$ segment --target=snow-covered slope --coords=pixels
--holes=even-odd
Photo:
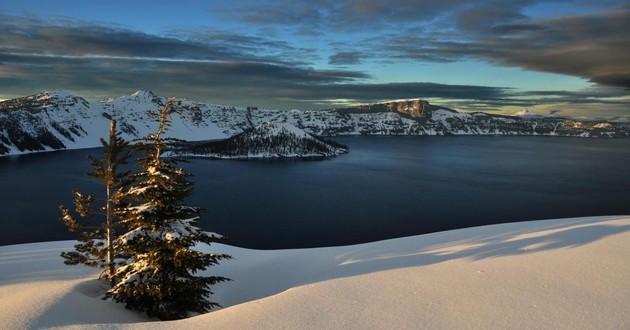
[[[348,148],[333,141],[323,139],[310,134],[299,128],[287,123],[265,122],[225,140],[210,142],[196,145],[186,151],[180,152],[181,155],[190,156],[232,159],[275,158],[324,158],[333,157],[348,152]]]
[[[72,249],[73,241],[0,246],[0,329],[399,329],[630,329],[630,216],[611,216],[523,222],[470,228],[350,246],[307,249],[260,251],[215,244],[199,248],[211,253],[228,253],[236,258],[211,268],[208,274],[226,276],[235,280],[215,286],[212,298],[226,308],[180,321],[158,322],[149,320],[112,302],[99,299],[105,284],[95,280],[99,270],[64,265],[58,253]]]
[[[310,111],[293,110],[288,111],[233,107],[207,104],[177,98],[175,104],[172,129],[169,133],[173,137],[194,141],[226,138],[265,122],[285,122],[317,136],[354,135],[438,135],[482,134],[489,135],[548,135],[594,137],[630,137],[630,123],[623,121],[610,122],[600,121],[579,121],[559,117],[515,116],[501,116],[482,113],[463,113],[430,104],[421,100],[400,100],[341,109]],[[155,118],[157,111],[166,103],[166,98],[157,96],[148,91],[139,91],[129,96],[95,102],[91,102],[63,91],[52,91],[36,95],[0,102],[0,156],[40,151],[94,147],[99,146],[99,138],[106,135],[109,118],[116,118],[127,139],[137,138],[155,130]]]
[[[0,154],[18,154],[30,152],[95,147],[100,145],[99,139],[105,135],[111,118],[116,119],[125,138],[131,140],[155,131],[157,111],[165,104],[166,98],[155,96],[152,92],[140,91],[128,96],[91,103],[82,98],[74,96],[62,91],[52,91],[32,96],[0,102]],[[235,109],[212,105],[199,104],[185,99],[176,99],[175,110],[172,117],[174,129],[169,132],[170,136],[183,139],[200,140],[225,138],[241,130],[234,125],[224,126],[218,120],[208,120],[208,113],[225,114],[229,113]]]

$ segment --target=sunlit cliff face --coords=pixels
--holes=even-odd
[[[400,113],[409,115],[414,118],[426,118],[429,113],[427,108],[428,102],[416,99],[414,100],[395,101],[386,103],[386,105],[390,111],[395,111]]]

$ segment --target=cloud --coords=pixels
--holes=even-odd
[[[159,37],[138,32],[91,24],[86,22],[67,22],[68,24],[54,24],[35,18],[30,18],[7,16],[1,16],[0,21],[0,28],[3,32],[0,36],[0,49],[4,52],[14,52],[47,55],[91,55],[166,58],[186,58],[191,59],[208,58],[213,59],[236,55],[224,47],[212,48],[195,42],[185,42],[172,38]]]
[[[0,52],[7,54],[25,54],[45,56],[65,56],[136,58],[177,61],[240,61],[261,62],[288,65],[308,65],[313,58],[313,50],[309,49],[293,47],[286,41],[225,31],[208,29],[186,30],[176,30],[165,36],[158,36],[114,26],[99,25],[83,21],[66,19],[53,21],[44,20],[37,17],[29,17],[0,15]]]
[[[341,51],[334,54],[329,57],[329,64],[334,65],[340,65],[359,64],[361,61],[362,53],[358,51]]]
[[[511,1],[502,5],[498,5],[495,3],[487,3],[467,8],[463,8],[454,15],[453,19],[455,23],[464,34],[486,34],[489,32],[497,32],[497,27],[507,26],[518,27],[516,24],[526,21],[526,16],[520,12],[524,3],[516,1]]]
[[[250,99],[270,97],[293,85],[332,84],[365,80],[370,76],[360,71],[313,69],[307,61],[312,50],[292,47],[285,42],[262,37],[256,37],[223,31],[174,31],[171,36],[158,36],[116,27],[97,25],[81,21],[69,20],[50,22],[34,17],[22,17],[2,16],[0,20],[0,87],[6,97],[23,96],[25,87],[35,91],[57,88],[93,94],[106,90],[110,93],[128,93],[140,88],[198,98],[202,94],[202,100],[217,98],[229,102],[228,96],[238,100],[246,93]]]
[[[450,11],[454,8],[467,2],[460,0],[430,0],[420,1],[398,0],[327,0],[303,2],[289,0],[259,1],[235,0],[230,3],[229,7],[218,8],[221,15],[217,17],[226,21],[237,20],[242,23],[256,27],[265,26],[280,26],[284,28],[291,28],[297,33],[307,33],[307,34],[331,32],[352,32],[373,31],[409,22],[415,22],[421,20],[431,20],[444,11]]]
[[[363,83],[355,84],[345,84],[323,85],[311,86],[307,89],[297,89],[289,96],[299,99],[303,98],[308,99],[347,99],[368,102],[391,99],[410,98],[418,97],[427,98],[483,99],[486,100],[497,100],[506,96],[507,89],[503,88],[480,86],[454,85],[420,82],[413,83],[394,83],[372,84]]]
[[[500,14],[505,10],[500,8],[486,9],[478,8],[460,13],[458,17],[459,30],[450,35],[450,41],[444,35],[418,35],[410,33],[391,34],[379,47],[384,53],[378,56],[390,55],[402,59],[438,62],[449,62],[472,58],[483,60],[500,65],[518,67],[530,70],[563,74],[583,78],[595,83],[630,89],[630,71],[628,54],[630,53],[630,35],[625,31],[630,31],[630,10],[625,10],[577,16],[566,16],[541,20],[533,20],[518,14]]]
[[[198,89],[205,90],[208,96],[226,95],[226,90],[231,89],[235,91],[228,93],[235,97],[245,89],[258,88],[268,91],[255,95],[261,97],[276,89],[281,90],[293,85],[307,85],[332,84],[366,78],[365,74],[359,72],[336,70],[320,70],[267,63],[228,61],[172,61],[126,58],[100,58],[53,56],[13,55],[0,54],[0,62],[9,64],[4,70],[6,75],[14,79],[0,79],[0,88],[6,91],[17,83],[21,86],[30,85],[34,88],[62,88],[72,90],[90,90],[108,88],[131,90],[143,88],[189,94],[185,91]]]
[[[398,0],[353,0],[321,1],[304,3],[285,0],[258,2],[241,1],[241,5],[226,11],[229,17],[256,28],[274,26],[290,28],[295,32],[305,30],[317,32],[332,39],[340,32],[363,37],[363,42],[354,43],[356,48],[346,48],[329,57],[329,64],[359,64],[371,60],[383,62],[390,59],[430,62],[452,62],[474,58],[504,66],[518,67],[529,70],[562,74],[586,79],[594,83],[630,89],[630,70],[628,65],[630,48],[630,7],[624,1],[586,2],[571,2],[573,6],[597,9],[573,15],[547,15],[552,18],[539,19],[528,16],[525,10],[536,5],[554,5],[537,0],[523,0],[509,1],[487,0],[474,2],[459,0],[434,0],[420,1]],[[364,36],[365,31],[373,31],[377,36]],[[360,59],[355,55],[358,50],[362,52]]]
[[[500,48],[499,52],[487,52],[483,56],[503,64],[511,65],[539,71],[560,73],[585,78],[593,82],[630,89],[630,68],[628,64],[630,49],[630,35],[625,31],[630,31],[630,11],[583,16],[564,17],[537,22],[538,26],[544,31],[540,33],[532,33],[528,31],[523,31],[515,38],[495,40],[494,45]]]

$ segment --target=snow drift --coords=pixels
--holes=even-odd
[[[215,286],[213,299],[226,307],[210,313],[172,322],[156,322],[124,309],[122,305],[98,299],[104,285],[94,279],[98,271],[63,265],[59,253],[72,247],[71,241],[17,245],[0,247],[0,306],[3,316],[0,328],[24,329],[41,328],[87,329],[400,329],[511,329],[534,328],[559,329],[613,329],[630,328],[630,316],[627,312],[630,297],[630,216],[609,216],[514,223],[478,227],[349,246],[310,249],[257,251],[215,244],[208,251],[231,254],[236,259],[209,269],[212,274],[230,277],[235,281]]]

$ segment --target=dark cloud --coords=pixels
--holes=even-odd
[[[148,89],[165,96],[175,95],[208,102],[241,105],[255,105],[274,108],[328,108],[342,105],[337,99],[368,103],[391,99],[419,97],[424,98],[478,100],[485,102],[505,103],[511,92],[507,89],[494,87],[437,84],[433,83],[404,83],[370,84],[362,82],[367,77],[364,73],[340,70],[318,70],[265,63],[241,62],[187,62],[109,58],[104,59],[0,54],[0,62],[9,64],[2,69],[12,79],[0,79],[0,90],[6,93],[14,92],[21,97],[25,87],[37,91],[59,88],[67,89],[85,97],[108,97],[129,94],[137,89]],[[98,93],[104,90],[108,92],[104,95]]]
[[[59,88],[71,90],[89,96],[107,90],[108,97],[126,94],[140,88],[205,100],[219,99],[229,103],[230,98],[240,100],[245,93],[250,98],[281,98],[275,91],[281,91],[294,85],[301,86],[352,82],[369,78],[367,74],[358,71],[313,69],[307,61],[312,50],[290,47],[287,42],[220,31],[175,31],[170,37],[156,36],[115,27],[101,26],[79,21],[49,22],[32,17],[28,18],[4,16],[0,23],[0,85],[4,97],[13,97],[48,89]]]
[[[630,90],[630,70],[625,72],[606,74],[597,74],[590,78],[590,81],[601,84],[613,86],[618,86],[623,87]]]
[[[368,102],[391,99],[410,98],[418,97],[425,98],[440,98],[498,100],[505,97],[508,89],[502,88],[479,86],[455,85],[417,82],[415,83],[355,84],[345,84],[323,85],[311,86],[307,89],[297,89],[289,96],[299,99],[344,99]]]
[[[533,70],[565,74],[585,78],[597,83],[605,84],[630,89],[630,35],[625,31],[630,31],[630,11],[584,16],[565,17],[538,22],[539,28],[544,29],[543,33],[522,32],[518,38],[506,38],[495,40],[493,44],[501,50],[496,52],[488,51],[484,56],[499,63],[521,67]]]
[[[513,19],[489,19],[498,16],[501,10],[494,9],[461,13],[459,24],[463,28],[451,36],[458,41],[445,40],[428,35],[395,34],[390,36],[380,49],[397,58],[422,61],[447,62],[473,58],[480,59],[501,65],[519,67],[530,70],[563,74],[583,78],[595,83],[630,89],[630,33],[630,10],[578,16],[568,16],[543,20],[526,20],[522,15],[514,15]]]
[[[443,11],[449,11],[466,2],[461,0],[429,0],[421,1],[399,0],[327,0],[303,2],[288,0],[254,2],[248,1],[232,1],[229,7],[223,8],[222,13],[228,14],[229,19],[236,19],[243,23],[250,24],[254,26],[271,25],[290,27],[294,27],[296,31],[323,31],[327,30],[342,31],[356,31],[377,30],[387,26],[395,26],[399,24],[424,20],[432,20]]]
[[[229,16],[254,25],[293,27],[295,31],[306,29],[322,32],[346,32],[359,34],[363,31],[376,31],[380,34],[374,38],[365,39],[363,44],[373,44],[372,48],[366,51],[361,46],[362,60],[373,59],[381,62],[391,58],[435,62],[449,62],[475,58],[501,65],[518,67],[530,70],[563,74],[583,78],[595,83],[630,89],[630,56],[630,7],[625,1],[573,2],[577,6],[599,7],[597,13],[577,15],[561,15],[548,19],[537,19],[529,17],[524,13],[527,8],[545,2],[538,0],[520,0],[510,1],[488,0],[474,2],[459,0],[433,0],[421,1],[399,0],[344,0],[301,3],[287,0],[267,2],[247,2],[236,9],[232,6]],[[358,64],[345,55],[352,54],[353,49],[346,49],[330,58],[330,64]]]
[[[210,86],[237,86],[260,85],[270,89],[276,86],[300,84],[331,84],[367,78],[365,74],[359,72],[336,70],[319,70],[265,63],[229,61],[191,62],[112,58],[54,57],[25,55],[12,55],[0,54],[0,62],[8,64],[2,71],[8,76],[31,81],[43,81],[54,86],[70,89],[84,88],[88,89],[100,87],[99,81],[106,80],[116,85],[130,87],[142,85],[181,84],[180,90],[196,84],[210,84]],[[4,88],[9,87],[5,79],[0,79],[0,85]]]
[[[386,58],[396,57],[396,59],[446,63],[475,57],[486,52],[487,47],[473,43],[457,41],[441,41],[423,36],[407,35],[387,35],[387,41],[378,48],[379,56]]]
[[[507,26],[517,27],[519,23],[523,22],[527,19],[520,11],[521,4],[511,1],[499,6],[495,3],[484,4],[465,9],[457,13],[454,19],[460,30],[464,34],[485,34],[491,31],[496,32],[498,27]]]
[[[364,73],[339,70],[318,70],[263,63],[241,62],[182,62],[151,60],[78,58],[7,55],[0,55],[0,62],[10,64],[4,70],[12,79],[0,79],[0,89],[6,92],[26,86],[38,90],[62,88],[82,93],[106,89],[112,93],[127,94],[141,88],[169,95],[174,94],[195,99],[224,103],[245,102],[250,103],[263,101],[265,106],[272,107],[290,108],[297,105],[304,106],[303,100],[319,103],[334,99],[346,99],[361,102],[373,102],[387,99],[417,97],[484,99],[499,99],[504,96],[506,89],[490,87],[446,85],[429,83],[400,83],[380,84],[348,83],[354,81],[360,81],[368,77]]]
[[[536,100],[537,103],[556,103],[587,104],[603,104],[625,106],[630,106],[630,101],[627,97],[626,99],[627,93],[620,89],[612,88],[599,88],[595,89],[592,89],[580,91],[530,91],[514,93],[511,97],[532,100]]]
[[[202,31],[178,31],[170,36],[158,36],[116,27],[97,25],[87,22],[66,20],[58,22],[45,21],[35,17],[6,16],[0,16],[0,52],[8,53],[37,54],[51,56],[96,56],[129,57],[176,60],[199,60],[212,61],[233,60],[279,63],[304,64],[312,50],[291,47],[287,42],[214,30]],[[291,58],[300,58],[299,62],[291,60]]]
[[[341,51],[334,54],[329,57],[329,64],[334,65],[344,65],[359,64],[361,61],[362,53],[358,51]]]
[[[30,18],[7,16],[1,16],[0,21],[0,50],[7,52],[16,51],[22,53],[66,55],[96,55],[177,58],[222,58],[235,55],[225,48],[210,48],[199,43],[185,42],[172,38],[165,38],[128,30],[116,29],[111,27],[99,26],[84,22],[76,22],[66,25],[53,24],[36,18]]]
[[[187,97],[195,100],[234,105],[254,105],[270,108],[324,109],[345,106],[347,101],[358,103],[371,103],[384,100],[417,97],[429,100],[433,103],[452,107],[461,110],[494,111],[506,106],[519,107],[529,107],[541,104],[568,103],[592,104],[596,103],[628,106],[630,102],[618,98],[623,95],[618,90],[574,92],[562,91],[536,91],[524,92],[506,88],[481,86],[451,85],[424,82],[371,84],[363,81],[366,77],[363,73],[340,70],[330,70],[326,71],[264,63],[240,62],[184,62],[151,60],[77,58],[9,55],[0,55],[0,63],[7,63],[1,67],[4,78],[0,79],[0,89],[5,93],[17,93],[13,96],[23,96],[25,88],[35,92],[57,88],[67,89],[84,97],[98,98],[127,95],[138,89],[154,90],[158,95]]]

